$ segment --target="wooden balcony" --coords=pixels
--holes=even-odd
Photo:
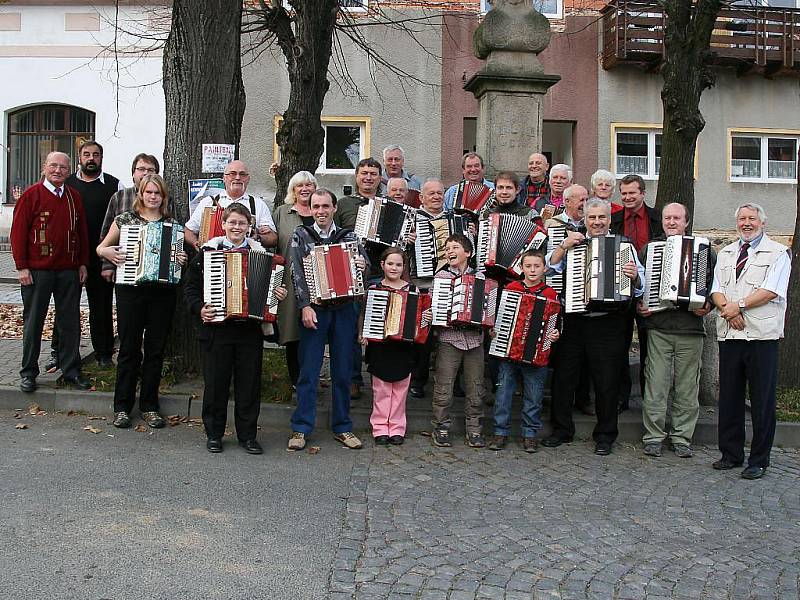
[[[800,9],[741,6],[723,8],[719,13],[711,39],[712,64],[736,69],[738,74],[759,73],[767,77],[784,76],[800,76]],[[621,64],[634,64],[649,70],[656,70],[664,58],[663,34],[667,16],[657,3],[645,1],[616,0],[602,8],[602,28],[603,36],[602,65],[605,70]]]

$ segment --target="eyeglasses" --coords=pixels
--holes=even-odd
[[[245,171],[231,171],[233,172],[228,172],[223,174],[227,177],[236,177],[237,175],[242,178],[245,178],[249,176],[249,173]]]
[[[225,222],[225,224],[231,227],[239,227],[243,228],[245,227],[249,227],[250,223],[246,221],[231,221],[229,220]]]
[[[136,166],[135,171],[139,173],[146,173],[153,174],[157,172],[158,171],[154,168],[150,167],[137,167]]]
[[[66,171],[71,167],[63,165],[54,163],[49,163],[51,164],[47,164],[47,168],[54,170],[61,170]]]

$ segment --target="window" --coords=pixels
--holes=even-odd
[[[661,153],[661,129],[649,129],[615,130],[615,170],[618,177],[622,177],[629,174],[636,174],[648,179],[657,179],[659,174]]]
[[[534,8],[548,18],[560,19],[563,15],[563,0],[531,0]],[[482,13],[485,13],[492,9],[492,5],[491,0],[481,0],[481,9]]]
[[[772,133],[731,131],[730,136],[730,181],[773,183],[795,183],[797,179],[796,169],[799,132],[780,132]]]
[[[78,148],[83,141],[95,138],[95,113],[80,108],[63,105],[38,105],[9,113],[7,145],[9,149],[7,200],[16,201],[25,189],[39,180],[41,172],[41,167],[48,153],[54,151],[61,151],[69,155],[73,164],[77,165]]]
[[[351,174],[360,160],[370,156],[370,133],[371,121],[369,117],[322,117],[321,120],[325,135],[323,143],[323,150],[316,173],[340,174],[344,173]],[[274,131],[276,135],[283,118],[278,114],[275,118]],[[280,153],[276,140],[274,143],[274,160],[279,161]]]

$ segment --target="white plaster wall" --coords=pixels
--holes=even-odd
[[[379,95],[372,82],[367,61],[362,52],[345,43],[343,50],[352,77],[365,97],[344,93],[330,75],[331,87],[325,99],[323,116],[371,116],[371,156],[382,162],[381,150],[387,145],[399,142],[406,152],[406,168],[421,177],[439,176],[441,172],[441,89],[408,83],[404,93],[398,81],[384,72],[375,73]],[[285,112],[288,102],[289,84],[284,60],[277,48],[273,53],[267,52],[254,62],[251,57],[244,58],[244,79],[247,95],[247,105],[243,125],[241,156],[248,163],[252,174],[250,188],[268,199],[274,197],[274,180],[266,172],[273,159],[274,117]],[[440,83],[442,79],[441,64],[437,59],[441,54],[441,28],[418,26],[417,40],[434,56],[420,50],[407,35],[385,27],[367,27],[365,32],[373,49],[389,60],[426,81]],[[354,183],[350,175],[318,174],[319,183],[341,194],[342,186]],[[407,18],[412,11],[403,11]],[[243,46],[249,42],[243,37]]]
[[[734,207],[744,202],[756,202],[764,206],[768,214],[770,231],[777,233],[791,233],[795,221],[797,188],[795,184],[729,182],[727,174],[728,146],[728,128],[763,128],[791,130],[800,129],[800,88],[797,79],[789,77],[769,79],[756,75],[737,77],[732,70],[718,69],[716,86],[705,91],[701,101],[701,111],[707,124],[698,140],[698,165],[695,192],[696,202],[694,224],[697,229],[732,228]],[[649,74],[633,67],[621,66],[607,71],[599,67],[598,141],[599,167],[613,171],[611,159],[611,122],[662,123],[662,109],[660,93],[663,80],[656,74]],[[650,205],[654,202],[658,183],[648,181],[647,200]]]
[[[28,7],[4,5],[0,12],[22,12],[22,32],[3,32],[0,36],[0,80],[3,84],[0,96],[0,141],[7,143],[8,114],[18,108],[41,103],[62,103],[80,107],[96,113],[96,138],[104,147],[104,170],[116,176],[129,186],[131,160],[139,151],[154,154],[161,160],[163,153],[165,122],[163,91],[161,85],[161,55],[157,54],[144,58],[139,57],[122,59],[119,63],[119,85],[117,85],[117,62],[111,57],[92,57],[100,51],[100,44],[110,43],[114,36],[112,26],[101,18],[101,32],[64,32],[64,12],[90,12],[88,5],[67,7]],[[138,11],[122,11],[131,29],[150,22],[150,15],[145,9]],[[0,202],[5,202],[7,160],[1,160],[0,168]],[[11,220],[10,207],[0,204],[0,229],[8,229]],[[119,43],[124,46],[131,38],[123,36]],[[30,58],[31,54],[45,55]]]

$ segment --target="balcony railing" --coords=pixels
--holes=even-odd
[[[721,8],[711,40],[712,64],[736,68],[742,74],[754,71],[768,76],[785,75],[800,76],[800,9],[741,6]],[[609,69],[619,64],[635,64],[656,69],[664,58],[664,30],[667,15],[656,2],[618,0],[607,5],[602,11],[603,44],[602,61],[603,68]]]

